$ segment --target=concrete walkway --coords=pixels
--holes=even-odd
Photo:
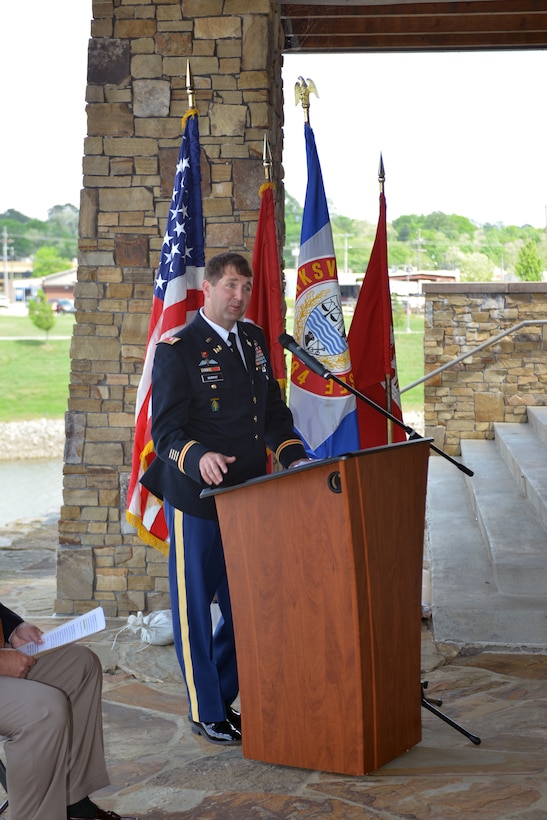
[[[359,820],[363,818],[435,820],[469,819],[494,820],[536,820],[547,817],[547,659],[546,655],[484,653],[466,657],[433,643],[428,623],[423,624],[422,657],[423,677],[429,681],[428,694],[443,699],[442,710],[482,739],[478,747],[423,708],[423,737],[421,743],[387,765],[365,777],[351,777],[278,766],[244,759],[239,747],[216,748],[191,733],[187,720],[187,702],[173,647],[145,647],[136,636],[124,631],[111,646],[125,619],[108,621],[107,630],[89,642],[102,659],[104,671],[104,707],[106,755],[113,785],[95,796],[103,807],[148,820],[186,819],[191,820],[319,820],[327,817],[336,820]],[[55,591],[56,522],[25,522],[0,530],[0,600],[43,628],[50,629],[58,622],[51,616]]]

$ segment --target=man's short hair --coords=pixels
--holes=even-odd
[[[205,268],[204,279],[210,282],[214,285],[223,277],[226,267],[229,265],[233,266],[240,275],[245,277],[252,278],[253,274],[247,259],[238,253],[232,252],[226,252],[216,255],[208,260]]]

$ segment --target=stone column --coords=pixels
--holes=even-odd
[[[281,31],[278,2],[263,0],[94,0],[88,67],[87,103],[88,127],[83,164],[84,180],[80,206],[78,282],[75,289],[76,321],[71,349],[71,372],[64,474],[64,500],[59,527],[56,612],[75,615],[100,603],[108,616],[125,616],[133,611],[169,608],[166,559],[157,551],[144,545],[125,521],[126,490],[131,467],[135,401],[146,344],[153,287],[172,190],[175,166],[181,139],[181,119],[188,107],[185,70],[189,59],[194,78],[202,151],[202,188],[207,256],[231,248],[251,258],[259,208],[258,188],[264,180],[262,154],[264,133],[270,139],[281,229],[284,191],[280,180],[282,145]]]

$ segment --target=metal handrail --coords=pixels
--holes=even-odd
[[[481,344],[470,351],[460,355],[453,360],[426,374],[419,379],[400,389],[401,394],[415,387],[440,373],[458,363],[474,355],[480,351],[493,344],[524,326],[531,325],[543,325],[547,324],[547,320],[523,320],[523,321]]]

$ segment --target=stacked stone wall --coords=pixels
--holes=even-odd
[[[424,346],[425,372],[429,373],[524,321],[538,322],[523,327],[426,381],[424,388],[424,418],[426,435],[433,437],[437,445],[450,455],[460,455],[460,439],[493,439],[495,422],[526,422],[526,407],[547,404],[547,326],[539,321],[547,319],[547,283],[474,283],[449,285],[431,284],[424,287],[426,306]]]
[[[188,108],[186,73],[188,60],[193,74],[199,118],[203,204],[207,257],[226,249],[237,250],[251,259],[259,207],[259,188],[265,177],[262,159],[264,134],[268,135],[273,159],[272,178],[277,184],[277,206],[282,216],[281,152],[282,148],[281,30],[278,3],[262,0],[93,0],[86,97],[88,125],[83,162],[84,184],[80,205],[78,281],[75,290],[76,321],[71,348],[71,373],[66,429],[63,505],[60,518],[56,611],[60,614],[80,613],[100,603],[109,617],[169,607],[166,559],[160,552],[143,544],[125,520],[126,491],[131,468],[135,402],[147,337],[153,288],[171,195],[181,136],[181,119]]]

